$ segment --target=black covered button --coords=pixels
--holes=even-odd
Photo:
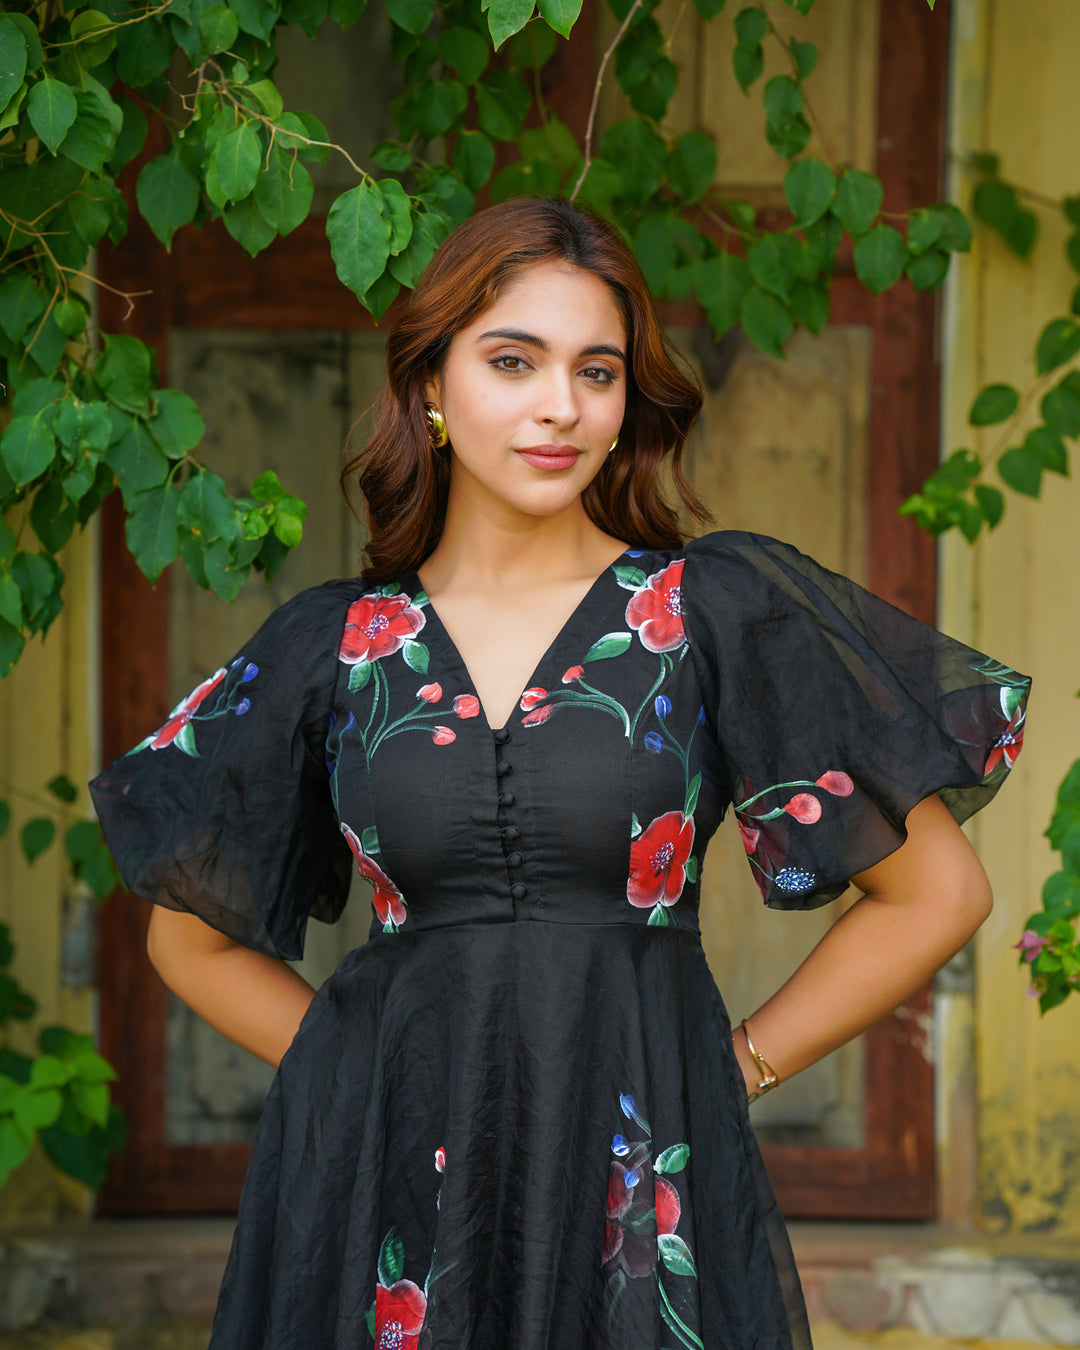
[[[511,897],[516,901],[521,901],[527,896],[527,888],[524,884],[519,882],[514,884],[510,889]]]
[[[515,797],[513,792],[505,791],[499,794],[498,804],[503,807],[509,807],[514,805],[515,801]]]
[[[512,868],[520,867],[524,862],[524,855],[516,851],[509,854],[507,858],[507,862]]]
[[[509,841],[514,841],[520,836],[520,830],[515,825],[507,825],[502,830],[502,834],[505,839]]]
[[[494,732],[494,739],[497,744],[505,744],[510,738],[510,732],[505,728],[500,728]]]
[[[499,760],[496,766],[496,772],[499,777],[503,777],[512,773],[512,766],[507,760]]]

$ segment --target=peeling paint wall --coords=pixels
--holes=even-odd
[[[1041,1018],[1011,947],[1057,861],[1042,833],[1049,821],[1057,785],[1080,750],[1080,611],[1076,591],[1080,483],[1048,474],[1041,502],[1019,501],[1011,493],[1004,523],[973,550],[951,537],[944,546],[940,625],[1035,677],[1025,750],[1001,801],[973,824],[972,834],[995,888],[995,909],[976,939],[974,1026],[978,1141],[976,1223],[988,1232],[1080,1231],[1080,997]],[[1080,8],[1064,0],[954,0],[951,117],[953,198],[968,206],[973,183],[957,157],[980,149],[1000,154],[1003,177],[1056,200],[1080,189],[1075,130],[1080,98],[1075,66],[1080,48]],[[1001,428],[977,434],[965,424],[972,397],[985,382],[1007,381],[1026,391],[1034,384],[1034,341],[1047,320],[1066,314],[1077,280],[1064,255],[1066,228],[1059,213],[1040,211],[1040,236],[1031,261],[1021,262],[983,228],[948,284],[942,337],[944,369],[943,444],[993,454]]]

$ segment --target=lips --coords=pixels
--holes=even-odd
[[[515,452],[526,462],[548,472],[569,469],[576,463],[582,452],[578,448],[570,446],[542,445],[519,449]]]

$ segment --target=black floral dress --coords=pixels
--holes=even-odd
[[[992,798],[1022,744],[1028,678],[928,628],[781,542],[725,531],[673,551],[631,549],[596,580],[542,657],[506,726],[488,726],[468,672],[414,573],[373,590],[357,579],[332,581],[289,600],[154,733],[94,780],[92,796],[127,884],[147,900],[195,914],[240,943],[290,960],[301,956],[307,917],[338,918],[355,867],[374,887],[372,933],[318,990],[273,1080],[258,1127],[214,1325],[211,1350],[807,1350],[810,1341],[797,1270],[751,1128],[727,1012],[704,959],[696,916],[706,844],[726,813],[734,818],[765,905],[815,908],[904,841],[906,812],[934,791],[961,821]]]

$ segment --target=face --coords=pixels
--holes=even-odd
[[[626,402],[627,333],[613,295],[605,283],[591,273],[560,263],[543,263],[521,270],[489,310],[453,338],[442,372],[429,386],[425,396],[442,408],[450,440],[452,497],[504,516],[549,517],[581,507],[580,494],[603,465],[621,426]]]

